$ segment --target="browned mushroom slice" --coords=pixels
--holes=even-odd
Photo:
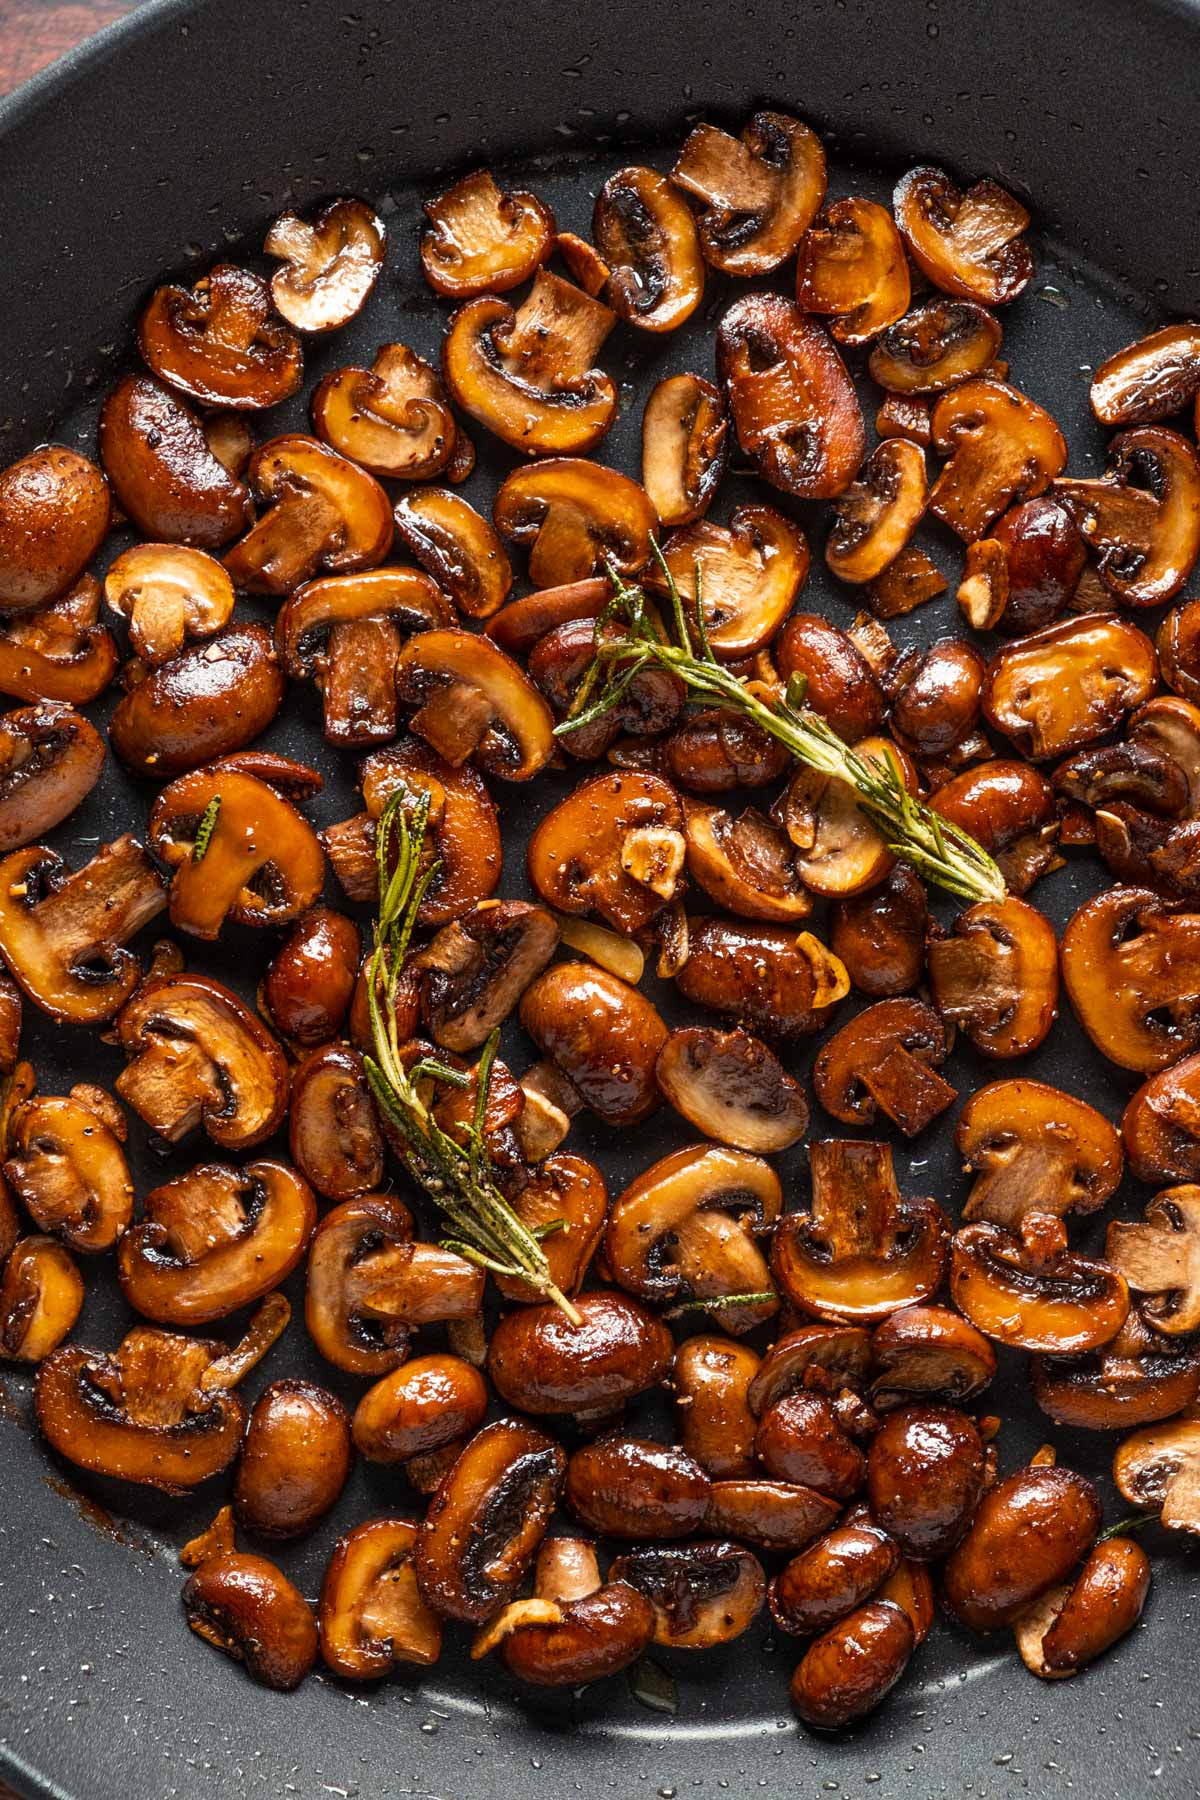
[[[935,297],[922,303],[882,333],[869,355],[869,368],[872,378],[888,392],[900,395],[936,395],[988,371],[996,359],[1002,340],[1001,325],[994,315],[969,299],[947,299]]]
[[[842,1123],[871,1126],[882,1112],[908,1137],[914,1137],[956,1101],[956,1090],[936,1072],[949,1051],[944,1028],[935,1010],[916,999],[889,999],[866,1009],[829,1039],[818,1056],[813,1073],[815,1092],[825,1110]]]
[[[441,1647],[441,1624],[418,1591],[412,1560],[421,1527],[401,1517],[381,1517],[357,1525],[336,1543],[323,1580],[320,1604],[321,1657],[332,1672],[344,1679],[360,1681],[383,1678],[400,1664],[428,1666],[437,1661]]]
[[[1111,1221],[1107,1228],[1106,1257],[1135,1293],[1150,1296],[1142,1302],[1142,1314],[1154,1329],[1172,1337],[1191,1333],[1200,1327],[1200,1187],[1186,1184],[1161,1191],[1146,1207],[1144,1222]]]
[[[1182,766],[1170,755],[1150,744],[1131,738],[1125,742],[1086,749],[1067,758],[1054,773],[1054,788],[1065,797],[1097,812],[1108,808],[1115,802],[1125,802],[1160,819],[1177,819],[1184,813],[1189,801],[1189,782]]]
[[[1070,1575],[1094,1541],[1102,1519],[1101,1499],[1093,1483],[1071,1470],[1036,1461],[995,1485],[984,1495],[965,1538],[950,1555],[943,1568],[943,1598],[953,1617],[973,1630],[985,1632],[1016,1622],[1044,1592]]]
[[[387,235],[383,223],[365,203],[356,199],[338,199],[322,207],[311,225],[289,211],[274,221],[264,242],[264,253],[283,262],[271,278],[271,295],[276,310],[295,330],[322,334],[342,327],[362,309],[383,267]]]
[[[994,1224],[978,1223],[962,1227],[953,1237],[949,1286],[955,1305],[977,1328],[998,1342],[1032,1351],[1067,1354],[1090,1351],[1114,1338],[1130,1310],[1126,1280],[1106,1262],[1070,1252],[1062,1220],[1033,1212],[1020,1221],[1019,1235]]]
[[[175,393],[147,375],[124,377],[109,393],[100,414],[99,443],[101,457],[121,508],[138,529],[150,537],[213,549],[230,541],[250,525],[253,515],[251,496],[239,472],[233,474],[213,452],[200,419]]]
[[[250,592],[284,596],[322,568],[334,574],[367,569],[383,561],[392,543],[393,525],[389,499],[372,476],[312,437],[297,433],[274,438],[256,450],[247,473],[256,497],[267,509],[247,534],[226,554],[225,564],[237,587]]]
[[[1089,1355],[1066,1357],[1034,1356],[1031,1367],[1034,1396],[1042,1410],[1059,1424],[1078,1429],[1102,1430],[1121,1429],[1167,1419],[1193,1403],[1200,1392],[1200,1349],[1163,1336],[1146,1324],[1136,1307],[1132,1307],[1123,1326],[1114,1338]]]
[[[217,1320],[260,1298],[283,1281],[301,1261],[316,1222],[316,1205],[308,1184],[282,1163],[261,1160],[237,1169],[221,1164],[204,1164],[151,1191],[144,1199],[144,1220],[123,1236],[118,1255],[118,1274],[125,1297],[138,1312],[159,1323],[192,1326]]]
[[[292,1159],[313,1188],[328,1200],[343,1201],[378,1188],[385,1175],[385,1143],[359,1052],[337,1042],[317,1047],[298,1064],[292,1079],[288,1118],[289,1146]]]
[[[461,179],[451,188],[423,206],[432,226],[421,239],[421,261],[427,279],[437,292],[456,299],[506,291],[528,279],[552,251],[556,223],[549,208],[527,191],[502,192],[488,170],[478,170]]]
[[[772,653],[781,678],[785,683],[795,676],[804,677],[806,702],[821,714],[843,740],[853,744],[882,728],[886,702],[876,671],[853,638],[817,613],[796,613],[785,623]]]
[[[939,400],[932,417],[933,447],[949,460],[930,491],[928,509],[968,543],[983,536],[989,522],[1011,505],[1040,495],[1065,467],[1068,448],[1057,425],[1049,413],[1014,388],[994,378],[980,377],[954,387]]]
[[[843,1324],[810,1324],[782,1335],[767,1353],[747,1392],[747,1401],[754,1417],[761,1420],[781,1399],[801,1391],[824,1393],[859,1392],[865,1385],[869,1376],[872,1338],[862,1326]]]
[[[920,446],[902,438],[886,439],[871,454],[861,472],[835,505],[835,523],[826,543],[825,558],[832,572],[844,581],[858,584],[873,581],[903,550],[926,509],[927,487],[924,456]]]
[[[826,192],[826,158],[819,139],[804,123],[783,113],[765,111],[755,114],[737,138],[705,122],[695,126],[685,141],[671,175],[675,183],[707,208],[699,220],[700,238],[706,259],[727,274],[746,276],[762,275],[779,266],[796,248],[820,207]]]
[[[683,869],[685,849],[682,809],[672,787],[656,775],[617,770],[588,780],[543,818],[530,841],[527,854],[530,879],[540,896],[559,911],[574,915],[595,912],[618,932],[633,935],[648,923],[674,895]]]
[[[1084,903],[1070,919],[1062,939],[1063,976],[1078,1022],[1104,1055],[1119,1065],[1149,1076],[1200,1047],[1200,915],[1168,903],[1147,889],[1119,886]]]
[[[876,619],[885,620],[909,613],[945,591],[948,586],[948,581],[920,546],[908,544],[881,572],[868,587],[870,609]]]
[[[664,378],[652,390],[642,418],[642,484],[664,527],[669,528],[692,523],[707,511],[722,477],[728,456],[728,422],[719,390],[703,377],[689,373]]]
[[[909,653],[890,676],[891,723],[897,742],[928,766],[945,757],[952,768],[961,751],[971,755],[970,745],[979,719],[985,663],[973,646],[959,638],[937,638],[925,651]]]
[[[316,1621],[307,1600],[276,1564],[261,1556],[229,1550],[208,1555],[199,1562],[182,1588],[181,1601],[190,1630],[215,1649],[244,1665],[249,1677],[270,1689],[289,1692],[299,1686],[311,1670],[319,1650]]]
[[[1055,847],[1058,829],[1054,787],[1039,771],[1024,763],[998,758],[953,775],[930,796],[929,804],[939,815],[969,833],[996,858],[1007,883],[1015,893],[1024,894],[1044,871],[1055,866]]]
[[[552,457],[510,474],[498,490],[493,507],[494,521],[503,537],[530,546],[529,578],[540,587],[552,587],[602,572],[609,563],[622,575],[637,574],[651,558],[651,536],[658,522],[649,499],[636,482],[614,470],[573,457]]]
[[[1029,1671],[1044,1680],[1067,1679],[1103,1653],[1137,1624],[1150,1588],[1150,1565],[1145,1551],[1127,1535],[1094,1545],[1076,1579],[1047,1591],[1013,1626],[1019,1652]]]
[[[524,991],[549,960],[558,943],[559,932],[551,915],[543,908],[518,901],[486,902],[444,928],[417,957],[423,1020],[436,1044],[457,1053],[478,1049],[516,1007]]]
[[[370,368],[342,367],[325,376],[312,396],[311,411],[317,435],[339,453],[379,477],[409,480],[425,479],[444,470],[455,452],[457,429],[439,376],[422,357],[401,343],[389,343],[380,348]]]
[[[266,283],[252,272],[222,263],[190,290],[170,284],[156,289],[138,322],[138,347],[152,372],[170,386],[207,406],[254,410],[274,406],[298,391],[304,375],[301,344],[292,330],[273,316],[270,292]]]
[[[813,903],[796,870],[793,848],[783,832],[751,807],[736,818],[720,808],[688,802],[684,811],[688,871],[711,898],[738,916],[782,922],[808,917]]]
[[[45,703],[0,715],[0,854],[31,842],[69,816],[94,786],[100,775],[104,756],[104,743],[92,725],[70,707]]]
[[[599,967],[576,961],[549,966],[526,990],[520,1005],[520,1020],[540,1050],[559,1068],[592,1111],[609,1125],[626,1126],[640,1122],[657,1107],[659,1096],[654,1077],[655,1061],[668,1032],[652,1003],[635,988]]]
[[[1009,302],[1019,296],[1034,272],[1033,254],[1023,236],[1031,221],[1026,209],[994,181],[983,179],[964,193],[941,170],[923,165],[907,173],[896,187],[893,200],[896,221],[913,258],[934,286],[952,295],[991,305]]]
[[[1193,600],[1182,603],[1171,610],[1162,621],[1157,634],[1157,645],[1163,680],[1173,692],[1193,702],[1200,701],[1200,601]]]
[[[430,578],[405,567],[389,566],[308,581],[294,591],[281,608],[276,621],[276,641],[283,668],[292,679],[314,678],[323,696],[325,737],[332,743],[360,746],[389,741],[396,736],[398,720],[396,669],[403,636],[451,624],[452,611]]]
[[[771,507],[752,505],[735,508],[727,528],[702,520],[673,531],[664,546],[664,560],[690,615],[694,618],[699,592],[709,644],[719,660],[736,661],[766,648],[775,637],[807,579],[810,555],[803,532]],[[657,568],[647,576],[647,586],[665,592],[666,579]]]
[[[219,763],[176,779],[156,800],[150,819],[150,842],[157,856],[172,873],[169,904],[172,923],[195,936],[215,940],[227,918],[244,925],[271,926],[290,922],[312,905],[320,893],[325,871],[324,855],[314,830],[287,799],[264,782]]]
[[[0,1271],[0,1361],[9,1360],[38,1365],[51,1355],[71,1332],[83,1307],[85,1292],[83,1280],[69,1251],[54,1238],[33,1235],[17,1240]]]
[[[1176,1181],[1192,1181],[1200,1178],[1200,1056],[1190,1055],[1147,1080],[1130,1099],[1122,1119],[1122,1133],[1131,1171],[1141,1180],[1158,1184]]]
[[[129,620],[130,645],[136,654],[150,664],[159,665],[179,653],[190,640],[210,638],[227,623],[234,606],[234,589],[228,574],[221,564],[201,550],[168,544],[141,544],[117,556],[105,576],[105,599],[114,612]]]
[[[610,377],[596,366],[596,356],[616,321],[612,310],[545,269],[539,271],[532,289],[517,311],[497,296],[469,301],[455,312],[448,325],[442,349],[442,375],[453,399],[461,408],[512,447],[529,455],[579,454],[592,448],[613,424],[617,413],[617,390]]]
[[[554,749],[553,717],[540,695],[517,665],[487,639],[460,630],[438,629],[415,635],[403,646],[397,661],[397,691],[402,704],[418,707],[409,724],[454,768],[474,755],[487,774],[511,781],[527,781],[545,765]]]
[[[1120,604],[1154,607],[1172,598],[1180,590],[1200,556],[1200,461],[1193,446],[1177,433],[1160,426],[1145,426],[1121,433],[1110,445],[1108,470],[1102,479],[1056,480],[1052,492],[1069,510],[1085,542],[1093,551],[1100,580]]]
[[[670,1104],[690,1123],[716,1141],[742,1150],[769,1154],[786,1148],[801,1138],[808,1124],[808,1108],[800,1085],[788,1075],[775,1055],[765,1044],[741,1031],[721,1032],[709,1027],[690,1027],[673,1031],[655,1062],[658,1085]]]
[[[109,487],[100,469],[83,454],[57,445],[43,445],[0,471],[0,612],[17,612],[45,606],[68,591],[90,561],[108,533],[112,508]]]
[[[1027,1054],[1045,1038],[1057,1014],[1059,982],[1058,949],[1053,927],[1040,911],[1011,895],[1001,901],[977,902],[957,916],[953,934],[929,944],[927,955],[928,971],[935,1004],[944,1019],[960,1027],[978,1050],[991,1057],[1008,1058]]]
[[[540,1161],[530,1180],[511,1204],[528,1231],[552,1224],[556,1227],[541,1240],[550,1270],[550,1278],[562,1293],[578,1294],[602,1238],[607,1218],[608,1194],[600,1169],[583,1157],[568,1153],[556,1153]],[[542,1296],[521,1279],[502,1275],[495,1277],[497,1286],[507,1300],[539,1304]],[[522,1088],[527,1100],[517,1123],[518,1136],[531,1110],[531,1094],[551,1085],[542,1079],[535,1091],[530,1070],[523,1079]],[[574,1110],[578,1110],[578,1101],[570,1101]]]
[[[1118,1134],[1102,1114],[1078,1098],[1035,1080],[1022,1078],[991,1083],[972,1094],[960,1117],[955,1138],[966,1171],[976,1176],[962,1217],[1017,1229],[1026,1215],[1034,1212],[1055,1216],[1096,1211],[1112,1196],[1120,1181],[1124,1161]]]
[[[869,1323],[933,1294],[943,1277],[948,1251],[949,1224],[942,1209],[931,1198],[902,1198],[896,1182],[890,1146],[870,1141],[822,1140],[810,1144],[812,1194],[810,1211],[785,1214],[776,1229],[771,1258],[772,1271],[782,1292],[807,1314],[836,1321]]]
[[[132,992],[139,975],[138,959],[123,946],[167,905],[164,881],[140,843],[126,835],[101,848],[91,862],[72,876],[57,853],[36,845],[11,853],[0,865],[0,953],[23,991],[54,1018],[79,1023],[98,1023],[111,1018]]]
[[[680,992],[692,1002],[737,1019],[769,1039],[788,1039],[813,1033],[827,1023],[826,1010],[849,991],[849,979],[842,964],[811,934],[780,926],[706,917],[688,919],[688,955],[675,977]]]
[[[241,749],[266,729],[278,712],[287,686],[266,628],[253,624],[231,627],[209,641],[197,643],[135,683],[118,705],[109,725],[110,744],[123,763],[134,773],[163,780]]]
[[[84,576],[68,594],[39,610],[0,616],[0,692],[31,701],[56,701],[82,707],[95,698],[109,685],[118,666],[119,652],[112,632],[98,623],[101,593],[98,581],[91,576]]]
[[[1200,325],[1184,322],[1162,327],[1112,355],[1098,368],[1092,378],[1090,394],[1092,409],[1099,421],[1109,427],[1153,424],[1185,409],[1200,392]]]
[[[245,1149],[270,1136],[285,1116],[288,1096],[287,1064],[275,1040],[233,992],[208,976],[167,975],[148,978],[127,1002],[116,1020],[116,1033],[129,1062],[116,1081],[117,1092],[159,1137],[173,1144],[200,1125],[223,1149]]]
[[[12,1111],[5,1126],[8,1155],[2,1174],[42,1231],[59,1237],[77,1252],[96,1253],[112,1249],[130,1224],[133,1206],[133,1188],[123,1150],[125,1123],[122,1113],[102,1090],[79,1087],[66,1096],[42,1096],[23,1102]]]
[[[904,438],[926,448],[931,438],[931,406],[925,398],[915,395],[888,394],[877,410],[875,417],[876,432],[880,439]]]
[[[757,294],[734,301],[721,320],[717,343],[718,370],[729,401],[740,447],[756,464],[761,475],[774,486],[799,498],[830,498],[844,491],[858,470],[865,451],[865,430],[857,395],[840,356],[826,331],[780,294]]]
[[[799,769],[773,810],[795,849],[795,866],[804,884],[816,893],[837,898],[866,891],[885,877],[894,864],[884,834],[861,812],[851,783],[816,770]],[[918,786],[916,770],[908,756],[887,738],[871,737],[860,739],[855,750],[865,763],[896,770],[906,790],[916,793]]]
[[[1114,1456],[1113,1476],[1121,1495],[1135,1507],[1158,1509],[1163,1527],[1200,1535],[1200,1405],[1194,1403],[1177,1418],[1136,1432],[1122,1442]]]
[[[754,1552],[728,1540],[704,1540],[684,1544],[646,1545],[621,1555],[610,1566],[609,1580],[626,1583],[649,1599],[654,1609],[654,1643],[675,1649],[702,1650],[732,1641],[745,1632],[761,1610],[766,1596],[766,1576]]]
[[[890,1410],[916,1400],[935,1398],[959,1406],[986,1388],[996,1373],[996,1357],[987,1338],[958,1314],[941,1306],[917,1306],[899,1309],[875,1328],[870,1345],[874,1376],[870,1388],[871,1404],[878,1410]]]
[[[909,306],[911,290],[909,271],[900,236],[887,208],[859,196],[833,201],[817,215],[799,244],[796,297],[803,311],[832,316],[831,333],[838,342],[848,345],[863,345],[900,319]]]
[[[705,270],[693,211],[666,177],[646,167],[623,167],[607,179],[596,198],[593,215],[593,231],[597,250],[609,270],[604,292],[610,307],[627,323],[658,334],[679,328],[695,311],[703,296]]]
[[[410,490],[397,501],[394,511],[395,531],[424,570],[453,601],[459,612],[473,618],[490,618],[503,605],[512,584],[512,569],[497,532],[466,500],[442,487],[426,487]]]
[[[1128,713],[1151,698],[1158,669],[1153,644],[1137,627],[1110,614],[1062,621],[1000,650],[989,664],[982,702],[988,722],[1016,742],[1025,754],[1037,761],[1059,756],[1107,734]]]
[[[654,1610],[649,1600],[622,1581],[601,1582],[595,1552],[590,1543],[560,1536],[545,1541],[538,1554],[534,1598],[512,1601],[479,1633],[471,1652],[475,1659],[498,1646],[511,1675],[540,1687],[580,1687],[625,1669],[645,1649],[654,1629]]]

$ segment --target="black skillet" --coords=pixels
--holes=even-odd
[[[1004,321],[1015,378],[1063,422],[1079,473],[1098,466],[1103,445],[1087,414],[1085,370],[1160,314],[1200,309],[1200,5],[1177,0],[695,0],[685,8],[638,4],[415,7],[374,0],[162,0],[97,39],[0,106],[0,461],[49,436],[92,445],[92,396],[127,356],[131,318],[160,272],[196,274],[245,238],[250,255],[282,206],[353,191],[380,198],[393,237],[387,273],[362,320],[308,360],[313,377],[391,337],[435,353],[441,314],[417,273],[418,199],[440,175],[485,160],[518,172],[554,205],[562,225],[586,232],[595,187],[620,160],[665,162],[693,114],[737,122],[763,101],[796,111],[823,131],[834,161],[833,190],[884,194],[905,160],[996,176],[1033,202],[1043,231],[1037,279]],[[1200,1794],[1197,1559],[1151,1531],[1157,1579],[1143,1627],[1084,1678],[1045,1687],[1026,1674],[1007,1641],[988,1647],[939,1627],[886,1707],[858,1731],[828,1742],[800,1732],[785,1704],[790,1654],[760,1625],[721,1656],[660,1658],[678,1685],[678,1712],[651,1713],[618,1681],[581,1697],[531,1702],[498,1670],[451,1656],[425,1679],[354,1692],[318,1677],[290,1698],[259,1690],[184,1629],[176,1549],[218,1504],[208,1493],[185,1505],[84,1482],[49,1459],[30,1432],[27,1377],[5,1370],[0,1405],[0,1772],[22,1792],[80,1800],[379,1795],[467,1800],[766,1794],[1119,1796]],[[703,326],[652,346],[618,333],[605,356],[623,386],[624,416],[602,456],[631,468],[647,382],[678,368],[710,369],[713,308]],[[1117,1114],[1129,1086],[1063,1018],[1028,1068]],[[53,841],[77,862],[120,829],[144,827],[148,794],[115,772]],[[332,1521],[285,1560],[313,1595],[334,1533],[367,1514],[412,1503],[396,1476],[360,1470]],[[320,763],[329,785],[312,810],[323,822],[351,811],[352,768],[321,745],[311,694],[299,694],[266,741]],[[25,1042],[48,1092],[82,1075],[111,1082],[117,1058],[90,1037],[30,1020]],[[1005,1468],[1048,1435],[1012,1359],[993,1388]],[[956,1205],[963,1196],[952,1153],[940,1142],[897,1150],[902,1183]],[[614,1186],[685,1135],[665,1120],[631,1143],[584,1131]],[[542,785],[505,797],[508,891],[517,891],[529,815],[550,803]],[[129,1320],[101,1277],[76,1335],[111,1344]],[[1037,896],[1060,924],[1097,878],[1079,864],[1044,881]],[[249,992],[269,948],[249,933],[208,962]],[[1104,1477],[1112,1441],[1055,1432],[1064,1460]],[[949,599],[901,622],[901,642],[922,642],[955,625]],[[321,1377],[296,1326],[250,1391],[285,1365]],[[804,604],[847,616],[819,561]],[[484,503],[508,459],[488,452],[471,493]],[[951,1073],[966,1090],[987,1072],[962,1056]],[[144,1188],[164,1170],[140,1145],[136,1172]],[[802,1155],[782,1170],[793,1197],[805,1191]]]

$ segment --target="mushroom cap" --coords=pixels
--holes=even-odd
[[[798,246],[796,298],[803,310],[834,316],[830,331],[837,341],[850,346],[866,343],[901,318],[910,304],[911,282],[904,247],[888,208],[861,197],[846,197],[826,205],[809,226]]]
[[[952,295],[992,305],[1010,302],[1022,292],[1034,272],[1033,256],[1023,236],[1031,221],[1026,209],[994,181],[984,179],[964,193],[941,171],[927,165],[910,170],[899,182],[892,197],[896,223],[915,262],[934,286]]]
[[[1113,1195],[1120,1181],[1124,1160],[1120,1140],[1112,1125],[1094,1108],[1074,1096],[1025,1077],[988,1084],[971,1095],[960,1116],[955,1139],[965,1170],[977,1176],[962,1215],[968,1221],[979,1219],[1007,1227],[1017,1226],[1025,1215],[1034,1211],[1058,1216],[1096,1211]]]
[[[910,396],[937,395],[963,382],[984,374],[995,361],[1002,343],[1002,328],[995,316],[973,300],[935,296],[923,302],[880,334],[870,353],[868,366],[873,379],[889,393]]]
[[[1111,355],[1093,374],[1090,391],[1092,409],[1100,423],[1112,427],[1154,423],[1184,410],[1200,390],[1200,324],[1183,322],[1161,327]]]
[[[76,451],[52,444],[42,446],[0,471],[0,613],[17,612],[44,606],[66,592],[92,559],[108,532],[111,516],[111,497],[107,481],[96,464]]]
[[[215,549],[235,538],[251,524],[253,516],[251,493],[239,474],[230,470],[214,453],[201,420],[178,394],[149,375],[126,375],[109,393],[101,410],[98,433],[101,458],[120,507],[141,532],[154,539]]]
[[[344,327],[362,308],[383,267],[387,236],[383,223],[362,200],[341,198],[324,205],[311,225],[289,212],[275,220],[264,242],[264,253],[283,262],[271,278],[271,295],[276,311],[296,330],[320,334]]]
[[[714,656],[727,662],[753,656],[772,642],[806,582],[811,557],[803,531],[769,506],[748,505],[735,508],[727,528],[703,519],[673,530],[663,547],[663,559],[690,616],[695,617],[697,591],[701,594],[706,634]],[[647,574],[646,585],[658,592],[666,591],[666,577],[656,569]]]
[[[823,1108],[842,1123],[871,1126],[882,1111],[908,1138],[916,1135],[955,1102],[956,1091],[936,1072],[949,1050],[941,1019],[933,1009],[919,1000],[897,998],[881,1001],[860,1013],[824,1043],[814,1067],[814,1088]]]
[[[105,600],[112,610],[129,621],[131,647],[142,660],[158,666],[177,654],[189,640],[210,638],[227,624],[234,607],[234,586],[221,564],[201,550],[173,544],[139,544],[116,557],[105,575]]]
[[[0,853],[7,853],[43,835],[72,814],[100,778],[105,753],[103,739],[86,718],[69,706],[45,702],[0,715]]]
[[[825,153],[818,137],[802,122],[781,112],[764,111],[754,114],[737,139],[707,122],[695,126],[683,145],[670,178],[678,188],[706,205],[698,223],[705,259],[726,274],[746,276],[766,274],[780,265],[797,248],[827,192]]]
[[[481,635],[453,629],[432,629],[412,636],[403,647],[397,660],[397,690],[402,702],[422,704],[414,722],[414,729],[440,693],[458,714],[467,693],[477,707],[482,728],[475,741],[457,761],[474,752],[487,772],[503,780],[527,781],[547,763],[554,747],[552,713],[524,673],[505,653]],[[443,736],[440,718],[436,735]]]
[[[512,582],[512,568],[496,530],[463,497],[437,485],[409,489],[394,505],[395,531],[424,570],[451,599],[459,612],[473,618],[492,618],[507,598]],[[520,647],[504,641],[497,632],[494,639],[509,651]]]

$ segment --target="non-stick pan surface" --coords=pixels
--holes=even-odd
[[[435,16],[371,0],[350,11],[327,0],[169,0],[117,28],[0,108],[0,319],[0,460],[47,435],[91,445],[94,390],[126,357],[131,317],[159,271],[197,272],[244,238],[250,255],[281,205],[354,190],[377,198],[393,238],[386,278],[354,327],[308,355],[311,378],[396,337],[434,355],[443,317],[416,268],[419,200],[439,171],[490,159],[550,200],[563,227],[586,231],[597,184],[630,153],[663,166],[691,114],[739,119],[762,100],[794,109],[823,130],[835,160],[833,189],[884,195],[904,158],[994,174],[1034,200],[1044,225],[1036,282],[1004,321],[1015,378],[1064,424],[1079,472],[1099,467],[1103,442],[1087,416],[1087,365],[1136,334],[1160,310],[1200,306],[1200,10],[1184,5],[955,0],[948,5],[767,0],[654,11],[620,0],[589,16],[538,0],[515,12],[465,3]],[[424,1677],[356,1691],[318,1677],[290,1698],[257,1689],[184,1629],[177,1548],[216,1508],[206,1492],[186,1504],[120,1491],[51,1462],[30,1431],[28,1377],[6,1369],[0,1390],[0,1771],[21,1790],[79,1800],[377,1795],[489,1800],[496,1796],[834,1794],[1117,1797],[1200,1794],[1197,1561],[1152,1531],[1157,1584],[1142,1628],[1083,1679],[1044,1687],[1026,1674],[1006,1640],[990,1648],[940,1627],[886,1707],[860,1730],[829,1742],[802,1733],[786,1707],[787,1653],[761,1624],[720,1657],[659,1656],[679,1687],[675,1716],[646,1712],[621,1683],[532,1703],[499,1670],[453,1655]],[[641,403],[653,380],[683,367],[710,371],[712,323],[727,294],[714,282],[705,320],[658,345],[616,333],[604,357],[623,387],[623,417],[601,457],[635,470]],[[1113,1440],[1048,1430],[1026,1395],[1022,1359],[1006,1359],[988,1402],[1005,1416],[1000,1455],[1006,1469],[1052,1434],[1065,1461],[1104,1478]],[[1027,1070],[1118,1114],[1130,1085],[1063,1018]],[[328,785],[312,811],[322,824],[354,810],[353,763],[322,745],[312,692],[296,692],[265,743],[319,763]],[[335,1533],[357,1519],[413,1503],[394,1473],[362,1468],[323,1530],[281,1558],[312,1595]],[[119,830],[144,828],[149,793],[115,771],[52,841],[77,863]],[[27,1012],[25,1047],[49,1093],[82,1076],[111,1083],[120,1059],[88,1034],[50,1027]],[[584,1126],[580,1147],[600,1159],[613,1187],[687,1135],[680,1122],[661,1120],[632,1140]],[[902,1186],[959,1205],[964,1189],[946,1133],[896,1149]],[[555,787],[503,793],[507,892],[520,892],[524,839]],[[250,994],[270,946],[247,932],[203,962]],[[111,1344],[130,1321],[110,1282],[96,1281],[76,1337]],[[1036,896],[1060,925],[1097,880],[1080,864],[1044,880]],[[248,1390],[288,1367],[336,1385],[295,1327]],[[899,623],[898,641],[922,643],[956,626],[949,598]],[[162,1163],[138,1143],[139,1191],[198,1158],[195,1143]],[[484,505],[511,459],[483,445],[470,496]],[[844,620],[849,610],[817,562],[804,603]],[[961,1052],[949,1072],[965,1092],[993,1072]],[[780,1162],[790,1198],[805,1194],[804,1157]],[[278,430],[303,425],[296,405],[280,410]],[[956,554],[948,539],[933,548],[949,572]],[[731,477],[720,508],[746,496]]]

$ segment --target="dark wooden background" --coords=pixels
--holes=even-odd
[[[91,33],[133,9],[131,0],[17,0],[0,0],[0,94],[6,93]]]

